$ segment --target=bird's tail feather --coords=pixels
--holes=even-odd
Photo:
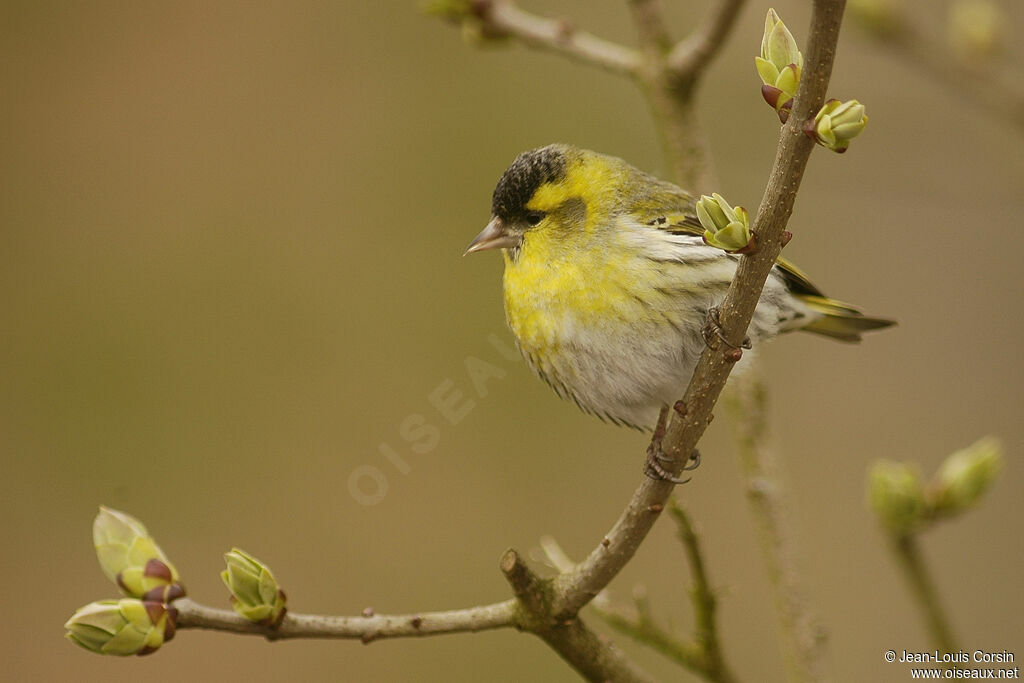
[[[800,329],[847,342],[860,342],[862,332],[888,327],[896,324],[894,320],[867,316],[854,307],[839,301],[821,296],[809,295],[799,295],[798,298],[814,311],[823,315]]]

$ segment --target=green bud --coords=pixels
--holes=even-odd
[[[985,437],[972,445],[950,455],[941,465],[932,483],[930,490],[933,508],[941,514],[954,514],[975,505],[998,476],[1002,466],[1002,449],[1000,443],[992,437]]]
[[[221,577],[231,594],[232,605],[235,611],[246,619],[253,622],[276,627],[280,624],[286,613],[286,596],[279,586],[269,567],[253,556],[238,548],[233,548],[225,557],[227,568],[221,573]]]
[[[769,9],[766,17],[764,33],[761,46],[761,58],[773,64],[779,69],[788,64],[795,64],[802,69],[803,63],[803,58],[796,40],[780,18],[774,9]]]
[[[840,153],[846,152],[850,141],[861,133],[867,125],[868,119],[865,112],[865,107],[856,100],[851,100],[844,102],[834,99],[829,99],[822,107],[814,119],[812,136],[820,144],[833,151]]]
[[[749,253],[755,243],[749,227],[749,214],[742,206],[733,207],[720,195],[714,192],[712,196],[702,195],[696,205],[697,216],[704,229],[703,240],[707,245],[719,248],[731,253]]]
[[[1003,38],[1002,28],[1006,20],[998,6],[990,0],[956,0],[950,7],[948,22],[948,32],[950,44],[962,58],[969,60],[985,60],[997,54],[1000,50]]]
[[[146,602],[132,598],[123,599],[94,602],[77,610],[65,624],[66,637],[82,647],[94,653],[121,656],[149,654],[174,637],[177,609],[157,602]]]
[[[906,535],[917,528],[925,518],[927,509],[923,487],[917,470],[909,465],[897,462],[880,460],[873,464],[869,471],[868,480],[868,503],[887,529],[898,535]]]
[[[755,57],[755,66],[763,83],[762,95],[768,104],[775,108],[783,122],[787,119],[792,99],[796,94],[802,72],[803,58],[795,39],[773,9],[769,9],[766,19],[764,34],[762,39],[760,56]]]
[[[125,513],[101,506],[93,526],[93,541],[102,570],[128,596],[159,602],[169,602],[184,595],[184,588],[180,583],[177,571],[139,520]]]

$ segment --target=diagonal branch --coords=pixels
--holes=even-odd
[[[661,0],[627,0],[636,26],[641,47],[646,52],[664,54],[670,49],[672,42],[664,16]]]
[[[741,258],[739,267],[720,309],[720,320],[724,337],[733,347],[718,342],[704,351],[684,396],[671,417],[661,448],[671,461],[668,469],[678,477],[712,418],[713,409],[737,357],[731,353],[744,337],[764,284],[782,248],[782,235],[792,211],[797,191],[814,142],[803,133],[804,124],[811,120],[823,102],[832,68],[845,0],[815,0],[805,67],[792,113],[782,129],[773,168],[753,226],[759,237],[760,250]],[[673,487],[670,483],[646,478],[635,491],[631,500],[611,530],[588,556],[572,570],[555,578],[555,614],[573,615],[603,589],[631,558],[664,508]]]
[[[677,525],[678,533],[684,547],[693,577],[693,585],[689,590],[694,609],[696,626],[695,638],[702,656],[702,662],[710,680],[726,683],[736,680],[725,662],[718,636],[717,619],[717,599],[711,586],[704,562],[699,539],[686,511],[677,500],[673,499],[669,511]]]
[[[782,248],[782,240],[814,142],[803,132],[804,126],[811,121],[823,103],[833,64],[845,0],[814,0],[804,74],[801,79],[792,114],[782,129],[771,174],[752,226],[760,246],[756,252],[742,257],[735,276],[720,308],[719,319],[725,343],[715,340],[704,352],[681,402],[670,419],[662,445],[664,451],[673,461],[672,472],[679,474],[713,416],[712,410],[738,357],[734,352],[744,338],[765,282]]]
[[[667,58],[667,67],[681,79],[694,80],[700,76],[720,50],[733,27],[745,0],[717,0],[702,24],[688,36],[673,47]]]
[[[456,23],[475,28],[483,40],[514,39],[529,46],[549,51],[632,78],[643,90],[656,120],[673,179],[683,187],[700,192],[715,189],[711,157],[696,114],[694,93],[697,82],[723,44],[735,21],[743,0],[718,0],[705,21],[688,38],[674,46],[664,19],[661,0],[628,0],[641,47],[637,51],[577,29],[570,21],[544,17],[522,10],[511,0],[434,0],[429,11]]]
[[[653,617],[645,591],[634,589],[635,616],[613,605],[610,599],[603,593],[593,600],[592,605],[597,615],[614,629],[651,648],[697,675],[715,683],[733,683],[736,679],[725,663],[718,639],[715,613],[716,601],[705,569],[698,537],[685,511],[674,499],[669,509],[677,523],[680,537],[683,543],[694,582],[690,592],[695,614],[696,631],[694,640],[681,638],[660,626]],[[572,561],[553,538],[545,537],[541,539],[541,547],[549,563],[563,573],[573,569]]]
[[[717,678],[707,667],[705,654],[697,643],[679,638],[662,627],[652,618],[645,596],[635,596],[636,608],[637,613],[635,617],[610,606],[595,607],[600,617],[612,628],[647,646],[695,674],[715,683],[731,683],[732,678]]]
[[[489,39],[514,38],[529,46],[560,54],[581,62],[594,65],[614,73],[634,75],[640,67],[641,61],[636,51],[613,42],[605,40],[576,28],[568,20],[543,17],[523,10],[510,0],[476,0],[472,2],[437,3],[432,11],[458,23],[468,20],[478,21],[482,37]]]
[[[772,450],[765,447],[767,427],[765,390],[754,370],[737,379],[729,403],[734,416],[735,438],[746,481],[747,495],[757,527],[769,579],[777,609],[784,658],[794,681],[821,681],[827,678],[825,656],[825,633],[810,605],[797,568],[793,537],[784,502],[784,489],[780,483]]]

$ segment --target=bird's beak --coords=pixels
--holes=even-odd
[[[501,218],[494,216],[484,229],[478,234],[470,244],[464,254],[465,255],[479,251],[500,248],[509,248],[519,246],[522,241],[522,237],[510,231]]]

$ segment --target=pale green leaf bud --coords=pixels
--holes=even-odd
[[[232,605],[235,611],[249,621],[275,627],[280,624],[286,613],[286,596],[279,586],[269,567],[253,556],[238,548],[233,548],[225,557],[227,567],[220,575],[231,594]]]
[[[770,9],[767,14],[760,56],[755,57],[755,65],[763,83],[762,94],[766,102],[778,112],[781,121],[786,122],[791,105],[791,101],[796,94],[802,71],[803,57],[793,36],[774,10]]]
[[[160,602],[169,602],[186,594],[176,570],[139,520],[125,513],[101,506],[93,526],[93,541],[102,570],[128,596]]]
[[[778,15],[774,9],[769,9],[766,16],[765,28],[761,46],[761,58],[775,65],[778,70],[789,64],[794,64],[798,67],[803,68],[803,56],[795,39]]]
[[[941,465],[933,481],[931,489],[932,503],[936,511],[943,514],[957,513],[978,503],[985,492],[997,477],[1002,467],[1002,449],[1000,443],[992,437],[985,437],[972,445],[950,455]]]
[[[714,193],[710,196],[702,195],[695,206],[698,219],[705,230],[703,237],[704,242],[710,246],[719,248],[731,253],[749,253],[755,243],[749,227],[749,214],[742,206],[732,207],[720,194]]]
[[[985,60],[998,53],[1002,45],[1004,24],[1006,20],[998,6],[990,0],[956,0],[950,7],[948,22],[948,30],[950,45],[966,60]]]
[[[813,126],[813,137],[818,143],[831,150],[840,153],[845,152],[849,145],[850,140],[859,135],[867,125],[868,119],[865,112],[865,107],[856,100],[841,102],[835,99],[831,99],[826,102],[819,111],[815,118]]]
[[[923,487],[917,470],[909,465],[897,462],[880,460],[873,464],[869,471],[868,480],[868,503],[887,529],[898,535],[907,535],[918,527],[925,518],[927,509]]]
[[[121,656],[149,654],[173,638],[177,611],[172,607],[156,602],[146,602],[132,598],[94,602],[77,610],[65,624],[66,637],[82,647],[94,653]]]

